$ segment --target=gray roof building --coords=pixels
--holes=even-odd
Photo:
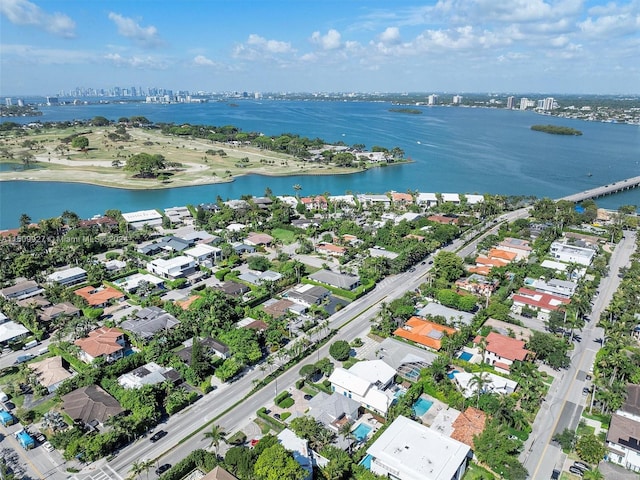
[[[94,422],[103,424],[110,418],[123,413],[124,411],[117,400],[100,387],[95,385],[91,385],[86,387],[82,387],[62,396],[63,405],[62,409],[74,420],[80,420],[87,424]]]
[[[309,276],[308,278],[315,281],[346,290],[352,290],[360,285],[360,277],[355,275],[349,275],[337,273],[329,270],[324,269],[316,272]]]
[[[151,306],[138,311],[135,316],[137,318],[124,321],[120,327],[131,332],[146,340],[152,338],[157,332],[169,330],[180,323],[176,318],[159,307]]]

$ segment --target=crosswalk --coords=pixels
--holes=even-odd
[[[123,478],[112,468],[108,465],[105,465],[92,471],[85,473],[79,473],[74,475],[70,480],[123,480]]]

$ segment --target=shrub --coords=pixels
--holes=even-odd
[[[290,393],[287,391],[283,391],[274,398],[274,403],[279,404],[284,400],[289,397],[290,397]]]
[[[301,389],[304,387],[305,383],[305,379],[303,378],[299,379],[298,379],[295,384],[296,389]]]
[[[281,408],[288,408],[294,405],[295,402],[294,402],[293,398],[289,397],[281,401],[278,405]]]
[[[286,411],[288,412],[283,412],[281,415],[281,420],[285,420],[291,416],[291,412],[290,412]]]
[[[343,340],[338,340],[331,345],[329,351],[330,355],[337,361],[343,361],[349,358],[351,348],[348,342]]]

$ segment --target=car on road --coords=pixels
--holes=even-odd
[[[416,270],[416,268],[414,267],[412,267],[407,271],[411,272],[415,272]]]
[[[571,473],[580,476],[581,478],[584,474],[583,470],[580,469],[574,465],[573,465],[569,467],[569,472]]]
[[[163,430],[160,430],[154,434],[150,437],[150,441],[153,443],[154,443],[162,438],[167,435],[167,432]]]
[[[431,264],[429,265],[433,264],[433,260],[429,260],[428,264]]]
[[[162,474],[171,468],[171,464],[164,464],[160,466],[155,470],[156,475],[160,476]]]
[[[550,479],[553,480],[558,480],[561,472],[559,470],[555,469],[554,469],[551,475]]]
[[[26,362],[34,358],[34,355],[30,354],[24,354],[26,355],[22,355],[18,356],[14,363],[17,364],[25,363]]]
[[[55,449],[51,443],[47,441],[42,445],[44,449],[48,452],[52,452]]]

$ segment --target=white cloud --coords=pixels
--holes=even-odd
[[[273,40],[269,40],[255,34],[250,34],[248,39],[247,44],[260,49],[266,52],[277,54],[288,53],[292,52],[292,48],[290,43],[281,41]]]
[[[380,42],[384,44],[391,45],[397,44],[401,42],[400,33],[399,28],[395,27],[387,27],[384,32],[380,34],[379,38]]]
[[[197,55],[193,60],[193,64],[197,66],[216,66],[216,64],[217,63],[203,55]]]
[[[140,56],[134,55],[129,57],[123,56],[117,53],[111,53],[104,55],[104,59],[120,67],[144,68],[157,69],[166,69],[168,66],[168,62],[161,58],[153,56]]]
[[[341,35],[338,31],[334,29],[330,29],[326,35],[321,35],[319,31],[312,32],[311,41],[312,43],[319,46],[323,50],[334,50],[338,49],[342,47],[341,39]]]
[[[271,39],[267,39],[257,34],[250,34],[246,42],[235,46],[232,53],[233,57],[251,60],[276,60],[281,63],[287,60],[282,56],[289,56],[296,53],[289,42],[280,41]]]
[[[45,48],[24,44],[2,44],[0,47],[0,58],[4,61],[18,61],[25,63],[40,65],[55,65],[76,64],[91,63],[95,58],[94,52],[79,50]]]
[[[589,37],[602,37],[609,38],[613,36],[623,36],[629,34],[640,32],[640,13],[635,15],[626,13],[615,15],[607,15],[594,19],[590,17],[579,25],[582,32]]]
[[[75,36],[75,22],[67,15],[57,12],[50,14],[44,11],[36,5],[26,0],[3,0],[0,3],[0,13],[6,16],[9,21],[17,25],[28,25],[38,27],[56,35],[67,38],[71,38]]]
[[[151,25],[147,27],[142,27],[131,18],[125,17],[117,13],[110,12],[108,18],[114,22],[118,29],[118,33],[123,36],[132,40],[142,46],[147,47],[154,47],[160,45],[161,41],[156,27]]]

